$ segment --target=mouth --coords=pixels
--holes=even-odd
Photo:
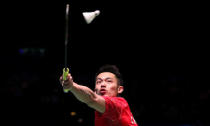
[[[99,91],[101,95],[105,95],[106,94],[106,90],[104,89],[100,89],[100,91]]]

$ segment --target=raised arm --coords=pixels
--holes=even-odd
[[[78,100],[82,102],[87,104],[90,107],[101,113],[104,113],[105,111],[105,99],[101,96],[92,91],[91,89],[85,86],[80,85],[74,82],[70,73],[69,75],[68,73],[67,80],[63,81],[62,75],[60,78],[60,82],[62,85],[64,90],[65,89],[69,89]]]

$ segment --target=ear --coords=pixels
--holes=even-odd
[[[118,94],[120,94],[124,91],[124,87],[123,86],[119,86],[118,89]]]

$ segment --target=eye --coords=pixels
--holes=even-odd
[[[100,84],[102,82],[100,81],[96,81],[96,84]]]
[[[112,83],[112,80],[107,80],[107,82]]]

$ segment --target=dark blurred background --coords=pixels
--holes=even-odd
[[[125,90],[123,95],[127,100],[134,116],[139,125],[146,126],[205,126],[209,125],[209,95],[210,91],[209,84],[209,40],[207,36],[209,31],[209,12],[206,3],[188,1],[150,1],[90,0],[70,0],[50,1],[32,0],[28,1],[22,0],[17,1],[12,0],[0,4],[5,8],[1,8],[1,44],[0,49],[1,85],[0,89],[1,103],[1,119],[4,124],[18,126],[16,125],[29,126],[41,125],[62,126],[66,125],[73,126],[94,126],[94,111],[84,104],[77,101],[71,93],[67,94],[63,93],[59,80],[64,64],[65,5],[70,3],[69,26],[68,66],[76,82],[94,89],[94,79],[95,73],[99,67],[105,64],[114,64],[118,66],[123,76],[125,83]],[[101,14],[90,24],[86,24],[82,16],[82,12],[91,11],[100,10]]]

